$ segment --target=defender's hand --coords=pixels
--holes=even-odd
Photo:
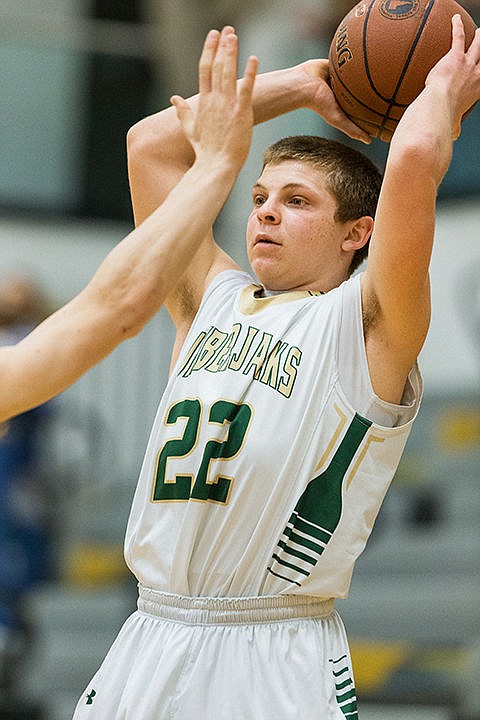
[[[187,138],[193,147],[197,159],[204,159],[208,162],[222,161],[230,163],[234,169],[239,169],[245,161],[250,147],[254,120],[253,116],[252,97],[258,66],[258,59],[252,55],[248,60],[243,78],[237,83],[238,49],[238,39],[233,28],[227,25],[220,34],[217,30],[210,31],[205,41],[199,64],[199,92],[198,103],[194,111],[185,99],[179,96],[174,96],[170,99],[176,110],[178,119]]]

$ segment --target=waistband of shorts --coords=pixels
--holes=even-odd
[[[188,624],[246,624],[281,621],[305,618],[327,618],[334,610],[334,599],[324,600],[314,596],[304,595],[286,595],[243,597],[191,597],[159,591],[139,585],[138,611],[160,618]]]

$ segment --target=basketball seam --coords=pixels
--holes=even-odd
[[[366,75],[371,88],[376,95],[383,101],[390,104],[392,98],[387,98],[382,96],[376,87],[370,72],[369,65],[367,49],[367,37],[368,23],[371,13],[372,9],[375,4],[376,0],[372,0],[368,8],[363,25],[362,34],[363,55]]]
[[[374,114],[379,116],[381,118],[383,117],[383,113],[373,109],[355,95],[353,93],[343,81],[338,72],[336,68],[332,64],[330,68],[330,75],[334,74],[340,85],[342,85],[352,98],[360,105]]]
[[[412,44],[407,58],[402,69],[398,82],[392,97],[389,102],[389,106],[385,114],[383,122],[380,129],[383,130],[385,127],[385,122],[389,119],[389,115],[394,105],[397,106],[402,104],[396,102],[395,100],[410,64],[413,56],[432,10],[435,0],[430,0],[429,4],[425,10],[422,21],[418,29],[417,34]],[[405,104],[404,107],[408,107],[408,104]]]
[[[338,71],[333,62],[330,62],[330,76],[334,75],[336,80],[348,93],[351,98],[356,101],[357,104],[363,107],[373,115],[378,116],[379,124],[385,118],[386,121],[390,120],[396,123],[399,121],[391,117],[385,117],[383,112],[375,110],[357,97],[343,81],[338,72]],[[348,116],[354,121],[357,119],[377,130],[385,129],[384,125],[378,124],[373,120],[366,120],[365,118],[359,117],[352,113],[345,111]],[[390,107],[390,111],[394,107],[407,107],[407,106],[394,104]],[[389,132],[393,132],[392,130],[388,130]],[[379,133],[375,136],[378,137]],[[385,99],[384,102],[388,102]]]

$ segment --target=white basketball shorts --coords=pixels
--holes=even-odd
[[[358,720],[357,707],[350,656],[343,624],[331,601],[321,601],[311,596],[293,595],[247,598],[192,598],[154,591],[141,586],[137,610],[126,621],[100,668],[79,699],[73,720],[346,720]]]

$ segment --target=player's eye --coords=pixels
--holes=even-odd
[[[293,197],[289,200],[290,204],[296,205],[297,206],[301,206],[305,204],[305,202],[304,198],[296,196],[294,197]]]
[[[254,206],[259,206],[263,205],[265,201],[265,197],[257,194],[253,196],[253,202]]]

